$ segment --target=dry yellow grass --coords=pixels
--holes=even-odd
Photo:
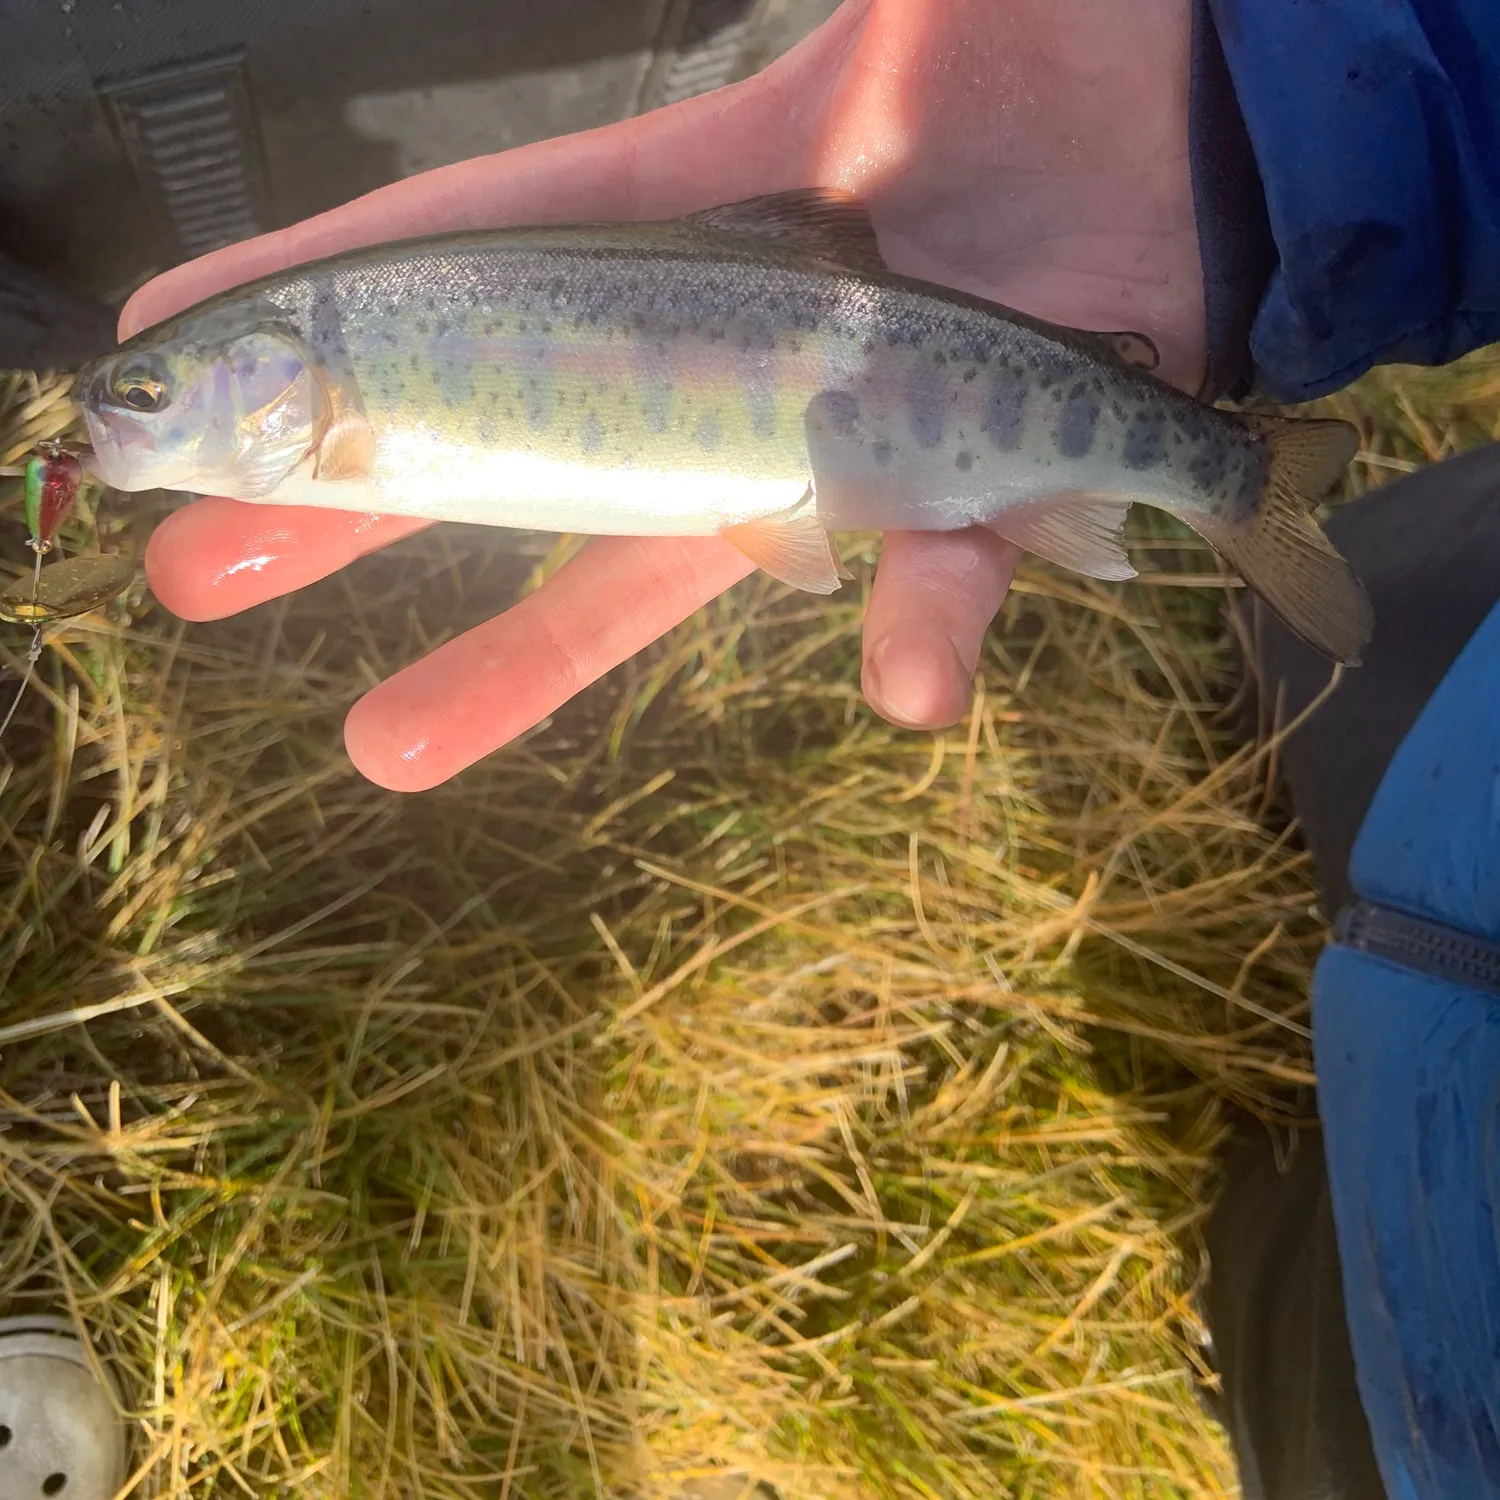
[[[179,625],[135,593],[55,635],[1,753],[0,1310],[68,1305],[119,1371],[129,1408],[136,1493],[160,1496],[672,1497],[715,1475],[764,1478],[782,1496],[1213,1496],[1234,1493],[1231,1464],[1195,1393],[1194,1231],[1209,1195],[1224,1098],[1291,1120],[1309,1069],[1303,989],[1321,934],[1309,868],[1275,803],[1272,751],[1240,747],[1222,713],[1232,659],[1204,551],[1158,528],[1143,583],[1113,588],[1028,570],[993,635],[968,721],[944,737],[903,734],[874,719],[857,697],[858,600],[814,604],[752,579],[505,753],[420,799],[372,791],[342,758],[341,713],[368,684],[494,608],[546,567],[508,537],[451,529],[410,542],[299,595],[213,627]],[[1385,373],[1352,395],[1377,459],[1408,463],[1497,430],[1500,363],[1480,359],[1424,382]],[[20,377],[0,382],[0,463],[67,414]],[[70,525],[71,547],[140,548],[151,517],[118,501]],[[25,565],[17,507],[10,564]]]

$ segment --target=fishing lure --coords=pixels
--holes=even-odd
[[[2,738],[19,706],[41,655],[46,624],[82,615],[116,597],[130,582],[134,569],[121,557],[104,555],[71,557],[43,568],[43,558],[54,549],[57,532],[72,511],[87,482],[78,458],[59,443],[50,441],[39,445],[22,467],[24,512],[28,531],[27,545],[35,555],[32,572],[0,592],[0,622],[32,625],[32,636],[26,655],[26,668],[16,693],[0,725]]]

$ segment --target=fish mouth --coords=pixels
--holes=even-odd
[[[98,457],[92,444],[69,444],[66,451],[78,461],[86,474],[91,478],[102,484],[113,487],[101,471]]]
[[[89,445],[75,451],[75,455],[84,471],[94,482],[107,488],[128,493],[139,489],[159,487],[154,483],[141,483],[137,477],[139,470],[131,464],[128,456],[117,449],[113,451]]]
[[[85,471],[98,482],[112,489],[127,492],[159,487],[157,475],[161,467],[151,435],[130,421],[115,422],[101,417],[85,405],[83,414],[89,440],[79,445],[76,454]]]

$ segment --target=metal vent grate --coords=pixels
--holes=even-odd
[[[172,259],[189,258],[262,232],[269,226],[266,181],[241,53],[158,70],[101,86],[99,90],[125,148],[134,163],[156,219],[163,253]]]
[[[714,90],[736,78],[757,6],[755,0],[679,0],[667,15],[657,59],[643,91],[640,106],[644,111]]]

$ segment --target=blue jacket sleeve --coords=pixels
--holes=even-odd
[[[1477,1500],[1500,1495],[1500,988],[1500,701],[1494,690],[1494,664],[1500,648],[1500,606],[1472,636],[1396,751],[1366,814],[1349,861],[1350,886],[1356,899],[1442,934],[1395,953],[1346,939],[1327,949],[1314,976],[1313,1015],[1320,1104],[1349,1327],[1360,1391],[1382,1475],[1392,1500]],[[1484,979],[1469,953],[1478,948],[1491,955]]]
[[[1209,317],[1211,395],[1242,395],[1251,386],[1281,401],[1305,400],[1337,389],[1379,363],[1440,364],[1500,338],[1500,9],[1493,0],[1197,0],[1190,140]]]

